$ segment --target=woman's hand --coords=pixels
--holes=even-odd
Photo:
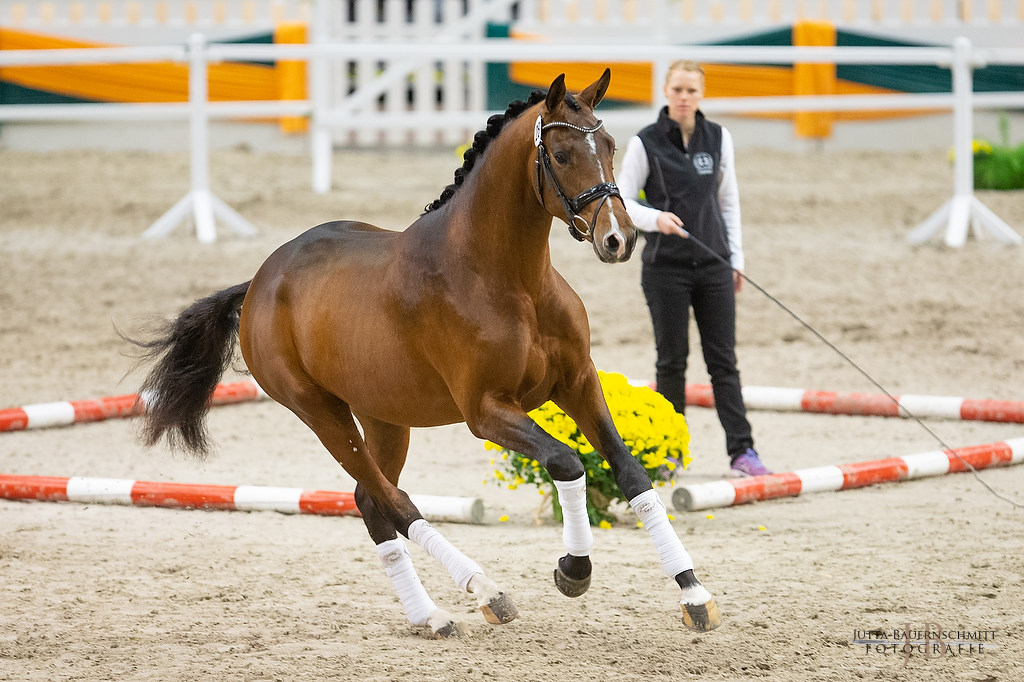
[[[675,213],[664,211],[658,215],[657,222],[658,231],[665,234],[673,234],[687,239],[690,235],[682,228],[683,222]]]

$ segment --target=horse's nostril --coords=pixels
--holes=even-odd
[[[620,247],[620,241],[616,235],[609,235],[605,241],[605,245],[608,251],[617,252]]]

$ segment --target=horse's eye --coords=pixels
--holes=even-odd
[[[560,164],[564,164],[568,163],[569,159],[569,155],[564,152],[556,152],[554,155],[555,160]]]

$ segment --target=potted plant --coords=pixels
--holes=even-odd
[[[1024,189],[1024,144],[1014,147],[1009,144],[1009,119],[1004,113],[1000,119],[1001,144],[995,145],[983,140],[974,140],[972,145],[973,149],[974,189],[1007,190]]]

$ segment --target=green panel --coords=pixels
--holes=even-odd
[[[749,35],[744,37],[733,37],[717,42],[708,43],[708,45],[717,46],[792,46],[792,32],[791,27],[774,31]]]
[[[765,47],[792,46],[792,32],[791,27],[774,31],[749,35],[744,37],[733,37],[717,42],[707,43],[712,46],[744,46]],[[735,63],[736,65],[755,66],[780,66],[776,64],[762,64],[749,62],[747,63]]]
[[[274,36],[272,32],[256,34],[244,37],[227,40],[217,40],[218,43],[231,44],[274,44]]]
[[[274,44],[274,36],[272,32],[266,33],[256,34],[249,36],[227,40],[219,40],[216,42],[227,44]],[[242,63],[274,67],[274,61],[250,61],[242,62],[231,60],[235,63]]]
[[[992,65],[974,71],[973,78],[973,91],[978,92],[1011,91],[1024,91],[1024,66],[1006,65]]]
[[[950,69],[927,65],[867,64],[838,64],[837,77],[843,80],[910,93],[935,93],[952,92],[952,77]],[[994,65],[975,70],[973,74],[973,88],[975,92],[998,91],[1024,91],[1024,67],[1009,65]],[[926,44],[888,40],[847,31],[837,31],[837,46],[876,47],[934,47]]]
[[[509,77],[509,63],[488,62],[486,65],[487,91],[486,105],[489,110],[501,111],[505,110],[508,104],[515,100],[526,100],[535,88],[532,86],[516,83]],[[488,23],[486,34],[488,38],[508,38],[510,33],[508,24]],[[604,110],[625,108],[635,106],[634,103],[608,98],[601,101],[600,107]]]
[[[509,102],[517,99],[525,100],[534,88],[513,82],[509,75],[509,65],[505,63],[488,63],[486,67],[487,79],[487,107],[491,110],[503,110]],[[791,44],[791,31],[789,28],[732,39],[719,43],[709,43],[717,45],[787,46]],[[510,34],[510,25],[501,23],[488,23],[486,34],[488,38],[508,38]],[[609,98],[602,101],[601,109],[621,109],[635,107],[637,103]]]
[[[836,68],[837,78],[856,83],[910,93],[946,93],[952,90],[951,70],[939,66],[886,64],[839,64]],[[1013,65],[992,65],[973,71],[974,92],[1005,91],[1024,91],[1024,67]],[[509,100],[527,97],[531,88],[513,83],[508,76],[508,64],[488,64],[488,107],[500,110]],[[707,44],[714,45],[757,46],[788,46],[792,44],[792,28],[788,28],[737,37]],[[926,44],[891,40],[837,29],[837,46],[932,46]],[[509,37],[508,24],[493,24],[488,27],[488,37]],[[603,106],[636,106],[629,103],[607,101]]]
[[[29,105],[80,103],[89,103],[94,101],[28,88],[8,82],[0,81],[0,105],[16,104]]]
[[[516,100],[526,100],[534,88],[513,82],[509,74],[509,64],[502,62],[487,62],[486,67],[487,91],[486,104],[487,110],[498,111],[504,111],[510,102]],[[510,28],[508,24],[500,23],[488,23],[486,29],[486,37],[506,39],[510,37]]]
[[[837,78],[844,80],[909,93],[938,93],[951,91],[951,71],[937,66],[885,64],[838,64],[836,68]],[[837,31],[837,46],[872,47],[889,47],[924,46],[920,44],[883,39],[845,31]]]

